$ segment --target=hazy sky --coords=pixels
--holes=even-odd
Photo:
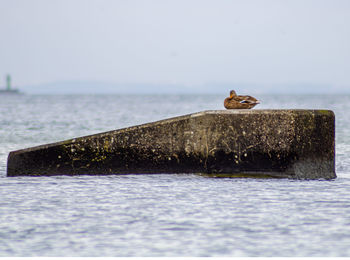
[[[335,88],[350,89],[350,0],[236,0],[89,0],[0,0],[0,67],[1,87],[6,73],[11,73],[16,85],[33,85],[59,81],[100,81],[116,83],[179,84],[184,86],[223,83],[232,83],[253,84],[261,87],[275,85],[293,84],[328,85]]]

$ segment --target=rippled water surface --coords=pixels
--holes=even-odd
[[[304,181],[281,179],[209,178],[189,174],[139,175],[107,176],[6,177],[6,162],[8,153],[14,150],[120,128],[204,110],[222,109],[223,96],[121,96],[115,95],[87,96],[0,96],[0,256],[350,256],[350,133],[348,129],[350,122],[350,95],[328,96],[261,96],[262,103],[257,109],[282,108],[332,109],[336,115],[336,167],[338,178],[331,181]]]

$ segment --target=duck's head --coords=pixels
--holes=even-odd
[[[233,90],[231,90],[230,93],[230,98],[232,98],[237,95],[235,91]]]

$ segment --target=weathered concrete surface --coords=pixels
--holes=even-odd
[[[12,152],[8,156],[7,176],[78,175],[86,174],[95,175],[138,173],[195,173],[208,174],[212,176],[255,177],[275,177],[305,179],[329,179],[336,178],[335,169],[335,121],[334,112],[327,110],[220,110],[216,111],[206,111],[146,124],[74,139]]]

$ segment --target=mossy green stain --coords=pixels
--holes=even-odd
[[[319,113],[327,116],[332,115],[333,112],[329,110],[318,110]]]

